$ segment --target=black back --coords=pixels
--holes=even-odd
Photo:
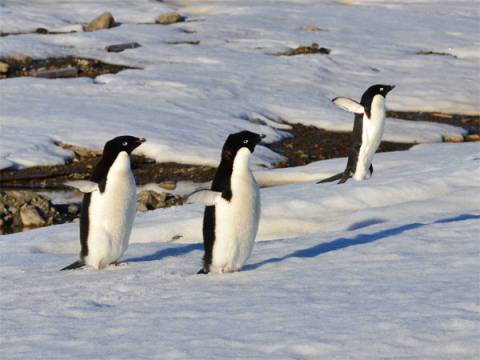
[[[222,149],[222,156],[220,164],[216,172],[212,183],[211,190],[222,193],[222,197],[229,202],[232,198],[231,183],[231,178],[234,160],[237,153],[241,148],[246,147],[253,153],[255,147],[261,140],[264,136],[248,131],[241,132],[229,135]],[[208,273],[212,260],[212,255],[215,238],[215,230],[216,226],[215,221],[215,206],[206,206],[204,213],[203,226],[203,230],[204,248],[205,252],[203,260],[203,269],[198,273]]]
[[[110,168],[120,152],[125,151],[129,154],[137,147],[146,140],[131,136],[119,136],[107,142],[104,147],[102,157],[94,169],[90,177],[90,180],[99,184],[99,189],[102,194],[105,190],[107,177]],[[89,221],[89,208],[91,201],[91,193],[86,193],[83,197],[80,218],[80,237],[81,247],[80,258],[83,262],[84,257],[88,256],[88,243]]]
[[[354,124],[352,134],[352,138],[349,149],[347,165],[345,170],[339,183],[344,183],[351,177],[352,177],[356,170],[359,152],[362,144],[363,122],[363,114],[354,114]],[[360,103],[364,108],[366,116],[369,118],[371,117],[371,106],[373,99],[376,95],[381,95],[385,97],[395,86],[391,85],[384,85],[379,84],[369,87],[362,96]],[[371,164],[370,169],[371,175],[373,172],[373,167]]]

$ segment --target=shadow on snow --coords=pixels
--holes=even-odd
[[[403,233],[412,230],[433,224],[441,224],[469,220],[476,219],[480,219],[480,215],[470,214],[462,214],[457,216],[438,220],[431,223],[412,223],[368,234],[360,234],[352,238],[339,238],[330,242],[319,244],[312,247],[295,251],[282,257],[277,257],[268,259],[252,264],[246,265],[243,270],[253,270],[268,264],[281,262],[290,258],[311,258],[325,253],[342,249],[352,246],[360,245],[370,243]],[[368,220],[361,223],[372,225]],[[378,219],[374,219],[373,220],[378,221]]]
[[[198,243],[196,244],[189,244],[181,246],[178,246],[160,250],[152,254],[138,257],[131,258],[124,260],[127,262],[142,262],[157,261],[162,259],[168,257],[180,256],[191,252],[197,250],[203,250],[203,244]]]

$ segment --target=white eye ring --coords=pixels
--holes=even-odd
[[[380,87],[380,91],[383,91],[384,90],[383,86],[381,89]]]
[[[247,144],[248,142],[247,138],[246,140],[243,141],[244,144]]]
[[[127,140],[126,142],[125,140],[122,144],[123,146],[127,146],[128,144]]]

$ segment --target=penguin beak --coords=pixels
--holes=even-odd
[[[387,93],[394,89],[396,86],[394,85],[390,85],[388,90]]]
[[[260,134],[258,135],[257,144],[261,142],[266,136],[265,134]]]
[[[146,140],[145,138],[140,138],[136,140],[135,139],[135,144],[138,146],[147,141]]]

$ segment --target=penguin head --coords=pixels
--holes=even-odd
[[[252,154],[255,148],[255,147],[266,135],[254,133],[249,131],[241,131],[241,132],[230,134],[227,139],[224,145],[222,153],[222,159],[233,159],[238,151],[243,148],[247,148]]]
[[[104,155],[108,155],[115,156],[121,152],[124,151],[130,154],[136,148],[146,141],[144,138],[139,138],[131,136],[119,136],[108,141],[105,145],[103,153]]]
[[[365,92],[362,97],[362,103],[363,105],[363,100],[372,99],[377,95],[380,95],[384,97],[393,89],[395,88],[395,85],[387,85],[377,84],[368,88]]]

